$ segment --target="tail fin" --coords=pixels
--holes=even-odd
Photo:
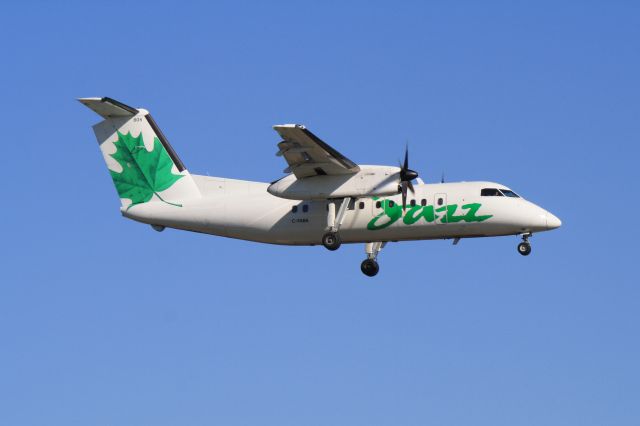
[[[94,131],[122,204],[122,207],[128,209],[137,204],[158,201],[181,207],[183,200],[200,197],[200,193],[191,176],[147,110],[133,108],[107,97],[102,98],[80,98],[80,102],[103,117],[103,121],[93,126]]]

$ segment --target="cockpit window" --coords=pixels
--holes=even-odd
[[[496,188],[485,188],[481,190],[481,196],[503,196],[503,194]]]
[[[515,198],[521,198],[516,193],[510,190],[506,189],[500,189],[500,190],[505,196]]]

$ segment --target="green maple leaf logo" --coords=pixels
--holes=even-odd
[[[184,176],[171,173],[173,162],[157,137],[154,137],[153,151],[148,151],[145,147],[141,131],[138,137],[133,137],[130,132],[125,135],[117,131],[118,139],[114,144],[117,149],[115,153],[110,155],[123,167],[120,173],[109,170],[120,198],[131,199],[131,204],[126,208],[129,209],[134,205],[147,202],[155,195],[163,202],[181,207],[181,205],[168,202],[162,199],[158,193],[167,189]]]

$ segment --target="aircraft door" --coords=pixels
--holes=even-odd
[[[443,193],[438,193],[434,195],[434,207],[435,213],[438,217],[436,223],[440,224],[447,223],[446,216],[447,218],[447,194]]]

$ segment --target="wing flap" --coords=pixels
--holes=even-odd
[[[354,174],[360,170],[359,166],[347,158],[308,130],[303,125],[295,124],[273,126],[283,139],[278,145],[279,150],[276,155],[283,156],[289,165],[285,173],[293,172],[297,178],[301,178],[318,175],[331,175]]]

